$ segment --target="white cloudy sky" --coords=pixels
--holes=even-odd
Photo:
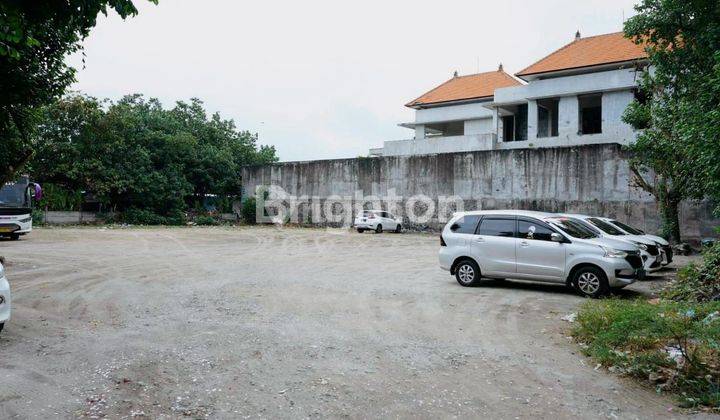
[[[466,74],[495,69],[500,61],[508,72],[516,72],[572,39],[577,28],[585,36],[622,30],[622,18],[632,15],[634,0],[508,0],[498,1],[456,0],[432,1],[416,0],[314,1],[160,0],[159,6],[136,0],[141,14],[124,22],[117,16],[102,17],[85,43],[86,67],[78,72],[78,83],[72,88],[94,96],[115,99],[133,92],[159,98],[169,108],[175,101],[198,97],[205,101],[207,109],[235,120],[239,128],[258,132],[261,143],[275,145],[282,161],[364,156],[370,147],[382,146],[382,141],[410,138],[412,133],[396,124],[413,120],[413,112],[403,104],[449,78],[454,70]],[[79,65],[78,56],[70,61]]]

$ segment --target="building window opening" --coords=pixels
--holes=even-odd
[[[433,124],[426,124],[426,137],[464,136],[464,121],[452,121],[448,122]]]
[[[558,136],[558,120],[559,98],[548,98],[548,99],[537,100],[538,120],[538,129],[537,138],[554,137]]]
[[[578,96],[579,108],[579,134],[597,134],[602,132],[602,94],[594,94],[592,95]]]
[[[508,116],[502,116],[503,134],[503,141],[506,142],[514,141],[515,139],[514,135],[515,131],[514,126],[514,115]]]
[[[528,104],[522,104],[517,107],[517,110],[515,116],[515,141],[524,141],[528,139],[527,132],[528,108]]]
[[[502,126],[503,142],[520,141],[527,140],[527,125],[528,107],[526,103],[502,108]]]

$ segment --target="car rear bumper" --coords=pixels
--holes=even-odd
[[[364,222],[355,222],[353,226],[358,229],[374,229],[376,228],[376,224]]]
[[[445,246],[441,246],[439,251],[438,256],[440,268],[446,271],[450,271],[453,261],[453,256],[450,254],[449,247]]]
[[[2,303],[0,303],[0,323],[4,323],[6,321],[10,319],[11,311],[11,298],[10,287],[5,277],[0,277],[0,295],[2,298]]]

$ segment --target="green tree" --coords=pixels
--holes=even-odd
[[[640,99],[631,104],[625,113],[624,120],[635,127],[643,130],[630,148],[633,153],[631,165],[636,183],[656,197],[660,208],[665,236],[680,242],[679,205],[684,199],[720,198],[720,3],[716,0],[644,0],[635,7],[638,14],[625,23],[625,34],[636,42],[644,44],[649,57],[650,70],[643,73],[640,82]]]
[[[200,206],[207,195],[234,198],[241,194],[241,166],[278,161],[274,147],[257,146],[257,136],[245,131],[237,130],[232,120],[223,120],[217,113],[208,118],[200,100],[192,99],[189,103],[178,102],[174,108],[166,110],[156,98],[147,100],[140,95],[129,95],[115,103],[74,94],[44,108],[38,131],[37,153],[30,165],[35,179],[74,191],[90,192],[103,203],[106,208],[122,211],[136,209],[134,214],[155,220],[170,217],[177,221],[176,215],[191,206]],[[147,214],[162,216],[155,219]]]
[[[80,43],[94,26],[99,13],[107,14],[109,8],[114,10],[123,18],[136,14],[137,10],[131,0],[67,0],[63,1],[49,0],[2,0],[0,4],[0,140],[2,144],[0,151],[0,185],[13,178],[32,156],[34,150],[33,132],[39,119],[40,107],[48,104],[62,95],[67,87],[74,81],[75,70],[65,63],[66,56],[81,49]]]

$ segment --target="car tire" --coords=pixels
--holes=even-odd
[[[607,278],[604,272],[600,268],[588,266],[589,267],[583,267],[576,271],[573,278],[573,286],[577,292],[584,296],[594,298],[598,298],[608,294],[610,289],[609,287]]]
[[[365,230],[361,228],[357,228],[357,232],[359,233],[363,233]]]
[[[475,286],[480,282],[481,278],[481,273],[479,267],[475,261],[468,259],[466,259],[459,262],[455,268],[455,275],[456,279],[461,286],[468,287]]]
[[[377,225],[377,226],[375,230],[376,233],[381,233],[383,232],[383,228],[381,224]]]
[[[401,233],[402,229],[402,226],[399,224],[396,226],[395,233]]]
[[[4,327],[4,323],[0,323],[0,331],[1,333]]]
[[[10,236],[11,240],[19,240],[20,236],[19,234],[11,234]]]

